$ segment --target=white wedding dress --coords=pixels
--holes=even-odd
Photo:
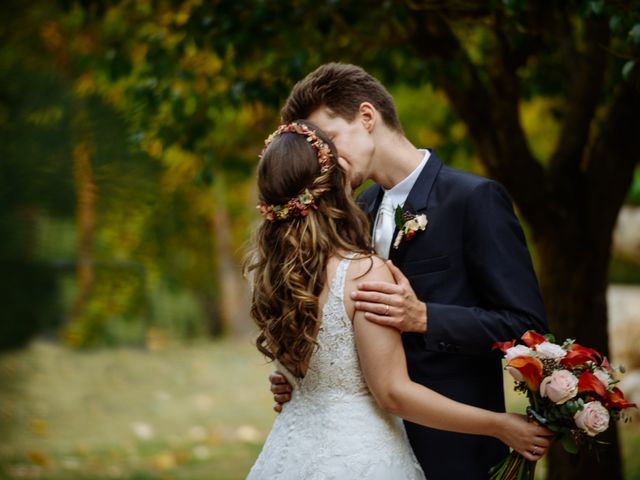
[[[248,475],[247,480],[350,480],[424,480],[424,475],[410,447],[401,419],[385,412],[377,405],[367,386],[358,361],[352,324],[345,310],[343,300],[345,276],[350,260],[345,258],[339,263],[322,312],[322,322],[317,337],[319,347],[312,355],[306,375],[302,379],[293,377],[283,366],[278,365],[279,370],[286,374],[293,387],[292,397],[277,417],[261,453]]]

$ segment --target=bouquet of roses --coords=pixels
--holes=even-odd
[[[566,340],[560,346],[551,334],[542,336],[534,331],[528,331],[520,338],[524,344],[516,345],[516,341],[497,342],[492,346],[501,350],[506,361],[506,368],[516,381],[515,390],[528,395],[530,405],[526,410],[530,417],[553,431],[565,450],[570,453],[577,453],[580,446],[593,442],[595,436],[607,430],[611,422],[624,417],[624,410],[637,405],[626,401],[622,391],[614,385],[618,382],[614,377],[615,370],[603,356],[596,350],[579,345],[573,340]],[[491,480],[534,479],[535,462],[528,461],[513,450],[508,457],[490,470]]]

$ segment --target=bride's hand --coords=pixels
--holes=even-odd
[[[529,422],[526,416],[512,413],[502,413],[502,419],[501,426],[496,436],[503,442],[519,453],[525,458],[530,461],[535,461],[539,460],[543,457],[551,443],[553,436],[553,432],[542,426],[534,422]]]
[[[269,377],[271,385],[270,389],[274,396],[273,396],[275,403],[273,410],[280,413],[282,409],[282,405],[290,400],[291,398],[292,387],[284,375],[278,371],[274,371]]]

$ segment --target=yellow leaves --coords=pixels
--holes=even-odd
[[[188,20],[190,16],[190,13],[186,11],[181,11],[176,14],[174,21],[177,26],[182,26],[187,23]]]
[[[90,72],[85,72],[78,77],[75,82],[74,89],[76,93],[80,96],[87,96],[95,93],[97,89],[94,75]]]
[[[464,123],[460,121],[456,121],[454,125],[452,125],[450,129],[450,133],[452,140],[457,141],[462,141],[468,137],[467,129]]]
[[[198,156],[193,153],[182,149],[175,145],[168,148],[162,158],[163,163],[168,167],[166,172],[162,180],[162,187],[165,192],[172,193],[185,184],[190,184],[196,173],[199,169],[201,163]]]
[[[554,150],[560,131],[560,125],[557,119],[554,115],[554,110],[560,109],[561,103],[559,98],[541,97],[535,97],[530,100],[521,102],[520,107],[520,116],[523,128],[526,134],[532,152],[536,158],[544,164],[546,164]]]
[[[112,88],[108,88],[104,95],[106,102],[112,106],[119,109],[124,107],[126,104],[123,89],[120,85],[116,84]]]
[[[187,47],[184,55],[181,60],[181,67],[194,73],[212,77],[220,73],[224,62],[216,55],[213,52],[205,50],[198,50],[195,44],[191,43]]]
[[[142,147],[145,152],[151,157],[157,159],[161,158],[163,153],[163,145],[162,141],[156,138],[148,138],[148,137],[143,140]]]
[[[139,64],[144,62],[146,58],[148,51],[148,46],[143,43],[135,43],[131,48],[129,52],[129,56],[131,60],[134,64]]]
[[[187,91],[189,87],[188,83],[183,80],[179,79],[174,79],[171,84],[171,90],[174,96],[182,96]]]

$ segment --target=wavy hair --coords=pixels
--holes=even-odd
[[[315,338],[320,325],[319,297],[326,283],[326,269],[329,258],[342,252],[356,252],[370,257],[369,221],[346,190],[347,178],[345,170],[339,165],[335,147],[326,134],[309,122],[297,121],[308,126],[330,147],[332,163],[325,172],[321,173],[318,157],[304,135],[288,132],[274,138],[262,155],[258,168],[258,184],[260,200],[268,204],[283,204],[307,189],[315,197],[315,206],[307,215],[274,221],[264,220],[257,229],[243,264],[243,272],[250,278],[252,285],[251,315],[260,330],[255,343],[259,351],[272,360],[276,359],[298,378],[304,377],[310,357],[317,345]]]

